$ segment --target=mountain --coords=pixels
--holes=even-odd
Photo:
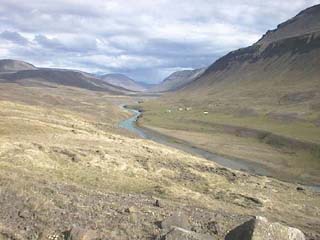
[[[89,90],[98,91],[106,91],[116,93],[125,93],[129,91],[126,89],[109,84],[102,80],[88,73],[83,72],[74,70],[59,69],[49,68],[37,68],[31,64],[24,62],[16,60],[0,60],[1,71],[0,72],[0,83],[17,83],[21,85],[28,86],[45,86],[60,85],[81,88]]]
[[[150,91],[155,92],[163,92],[174,91],[182,87],[191,82],[201,75],[205,70],[205,68],[200,68],[202,69],[188,70],[178,71],[173,73],[161,82],[160,84],[156,85],[150,89]]]
[[[23,70],[33,70],[37,69],[35,66],[29,63],[22,61],[15,60],[9,59],[2,59],[4,60],[0,60],[0,72],[13,72]]]
[[[303,11],[293,18],[279,25],[275,30],[269,31],[256,43],[251,46],[231,52],[216,61],[197,79],[179,91],[179,98],[189,98],[193,96],[196,101],[200,102],[222,97],[228,100],[233,99],[237,105],[240,100],[246,100],[251,105],[264,101],[277,104],[285,99],[293,103],[300,103],[307,100],[311,101],[315,104],[319,102],[320,68],[320,4]]]
[[[320,31],[319,16],[320,8],[318,4],[314,6],[309,8],[301,12],[293,18],[279,25],[278,25],[277,29],[267,32],[258,43],[260,45],[267,45],[273,42],[281,40],[295,37],[300,36],[306,34],[310,34],[315,33]]]
[[[147,88],[142,84],[130,78],[125,75],[121,74],[107,74],[100,76],[100,78],[107,83],[112,85],[127,89],[133,91],[145,91]]]

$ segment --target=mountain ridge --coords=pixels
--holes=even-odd
[[[99,76],[99,78],[108,83],[112,85],[116,86],[133,91],[136,91],[141,92],[147,90],[146,86],[138,82],[123,74],[119,73],[112,73],[110,74],[106,74]]]
[[[256,44],[266,44],[270,43],[270,38],[273,38],[272,42],[283,39],[297,36],[307,34],[311,34],[320,31],[320,4],[313,6],[308,8],[302,11],[292,18],[278,25],[276,29],[267,31],[262,37]]]
[[[0,60],[0,67],[2,65],[2,71],[0,71],[0,82],[13,83],[23,84],[24,85],[29,86],[39,85],[44,86],[44,83],[54,84],[81,88],[94,91],[106,91],[114,93],[124,93],[129,91],[129,90],[116,86],[107,83],[96,77],[91,74],[84,72],[76,70],[63,69],[49,68],[38,68],[33,65],[29,63],[18,60],[8,59]]]
[[[27,62],[18,60],[8,59],[0,59],[0,72],[13,72],[23,70],[36,70],[37,68],[33,65]]]
[[[175,91],[179,89],[193,81],[205,72],[206,68],[199,68],[201,69],[185,70],[177,71],[172,73],[161,82],[150,89],[149,91],[154,92],[166,92]]]

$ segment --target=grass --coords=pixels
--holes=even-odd
[[[211,124],[223,124],[244,127],[272,132],[281,135],[305,141],[308,141],[320,144],[320,128],[309,122],[301,122],[283,123],[270,119],[266,115],[262,115],[251,117],[236,117],[231,114],[218,113],[214,112],[209,112],[207,116],[202,113],[207,109],[200,109],[188,111],[179,111],[169,106],[167,107],[152,105],[144,105],[145,111],[144,118],[144,122],[155,126],[173,129],[187,129],[189,128],[205,132],[211,129],[216,129]],[[168,109],[172,109],[170,114],[165,111]],[[199,125],[197,121],[203,122],[205,124]]]
[[[234,126],[265,131],[286,137],[317,144],[320,144],[320,128],[315,126],[311,121],[281,122],[271,119],[264,113],[256,112],[254,116],[236,116],[234,110],[227,109],[211,111],[206,115],[203,112],[209,109],[193,106],[192,110],[186,111],[184,107],[182,112],[178,110],[179,104],[166,103],[158,101],[145,102],[142,106],[144,112],[143,117],[140,121],[141,125],[159,128],[161,132],[179,139],[182,139],[190,142],[201,148],[221,154],[245,159],[258,162],[278,172],[280,177],[282,172],[290,178],[319,184],[320,180],[318,174],[320,170],[320,157],[318,148],[314,148],[311,151],[302,149],[292,148],[273,141],[273,145],[266,144],[257,137],[240,137],[236,131],[232,131],[224,126]],[[166,112],[169,108],[171,112]],[[312,116],[317,116],[314,112]]]
[[[126,221],[127,213],[122,213],[127,206],[138,205],[139,221],[145,221],[145,217],[161,211],[157,218],[148,223],[155,229],[154,221],[163,219],[163,211],[168,215],[174,210],[166,208],[168,203],[191,209],[203,207],[207,210],[216,210],[234,214],[258,215],[262,208],[249,201],[251,196],[261,201],[266,199],[263,208],[265,215],[280,219],[303,229],[308,227],[306,223],[316,224],[320,208],[317,195],[309,191],[301,192],[296,191],[296,186],[263,177],[249,175],[229,170],[222,170],[214,163],[150,141],[118,135],[122,132],[114,127],[115,123],[127,115],[118,107],[119,102],[112,97],[92,95],[93,93],[78,92],[73,95],[66,94],[66,104],[50,105],[50,101],[41,104],[29,103],[29,99],[16,99],[17,95],[13,95],[13,100],[6,96],[4,101],[0,101],[0,184],[0,202],[7,204],[1,209],[5,214],[0,223],[7,223],[6,227],[14,229],[18,233],[25,234],[24,230],[18,229],[15,220],[28,225],[35,223],[48,227],[54,226],[60,228],[66,224],[70,226],[75,223],[85,226],[89,222],[105,231],[107,222],[112,222],[109,217],[118,218],[121,222]],[[26,208],[36,213],[37,218],[30,218],[27,222],[17,216],[17,209]],[[153,207],[152,195],[166,200],[165,208]],[[314,211],[310,214],[304,209],[297,211],[295,207],[304,204],[314,207]],[[31,89],[35,94],[32,100],[41,102],[40,90]],[[145,225],[139,228],[135,224],[131,233],[145,230]],[[28,89],[21,88],[12,90],[21,94],[25,91],[28,96]],[[75,110],[68,101],[74,96]],[[87,102],[98,102],[88,110]],[[86,104],[75,101],[86,98]],[[227,176],[233,176],[235,180],[230,180]],[[126,201],[129,197],[134,203]],[[109,228],[116,229],[117,225]],[[109,216],[104,209],[108,209]]]

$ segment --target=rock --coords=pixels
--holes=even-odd
[[[137,212],[137,209],[136,208],[132,206],[133,207],[126,208],[125,211],[127,213],[133,213]]]
[[[270,223],[267,219],[263,217],[258,216],[241,225],[230,231],[225,238],[225,240],[305,240],[304,234],[298,229],[286,226],[279,223]]]
[[[212,220],[209,220],[211,221],[196,224],[196,225],[193,224],[191,231],[197,232],[200,233],[208,234],[213,235],[218,235],[221,231],[219,225],[216,221]]]
[[[71,161],[73,162],[77,162],[75,163],[80,162],[80,158],[78,156],[74,155],[71,157]]]
[[[299,186],[295,189],[298,191],[304,191],[305,189],[303,187]]]
[[[38,239],[41,240],[63,240],[65,239],[62,233],[59,233],[58,231],[51,229],[45,229],[40,235]]]
[[[32,215],[29,210],[25,209],[23,209],[19,211],[18,214],[19,217],[25,219],[33,217],[32,216]]]
[[[156,199],[156,201],[154,205],[154,206],[162,208],[163,206],[164,208],[163,203],[163,202],[158,199]]]
[[[48,238],[45,239],[52,240],[62,240],[63,239],[60,235],[56,234],[51,234],[53,235],[49,235]]]
[[[174,227],[178,227],[189,230],[190,229],[190,225],[188,219],[188,217],[184,214],[180,212],[175,212],[170,216],[166,218],[166,219],[161,222],[161,228],[168,231],[172,229]]]
[[[84,229],[79,227],[72,227],[72,229],[71,230],[66,232],[65,235],[66,236],[65,239],[68,240],[99,240],[100,238],[97,232],[93,230]]]
[[[221,231],[220,230],[218,223],[215,221],[209,221],[209,222],[205,224],[205,226],[206,230],[210,233],[217,234]]]
[[[160,240],[213,240],[213,236],[201,234],[194,232],[181,228],[177,227],[173,227],[171,230],[164,235],[160,237]]]

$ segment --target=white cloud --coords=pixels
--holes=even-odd
[[[236,0],[152,0],[57,0],[53,1],[33,0],[1,0],[0,9],[0,58],[17,58],[29,61],[42,66],[50,66],[72,68],[78,68],[89,71],[114,71],[127,73],[146,81],[159,81],[163,75],[174,69],[200,67],[212,63],[216,58],[229,51],[252,44],[259,39],[266,30],[275,28],[279,23],[295,15],[303,9],[320,2],[320,0],[285,0],[281,1],[267,0],[262,1]]]

